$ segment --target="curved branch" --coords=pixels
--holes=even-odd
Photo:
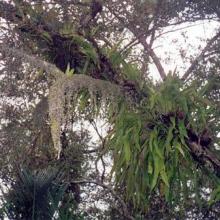
[[[77,180],[79,181],[74,181],[71,183],[78,184],[94,184],[102,187],[103,188],[108,190],[120,203],[122,205],[123,211],[124,216],[131,220],[135,220],[135,218],[131,216],[129,212],[126,204],[123,199],[119,196],[117,192],[116,192],[109,186],[97,181],[91,180]]]
[[[200,61],[204,58],[206,52],[209,51],[212,45],[220,36],[220,31],[212,38],[211,38],[205,47],[202,51],[196,58],[192,63],[191,65],[188,69],[184,74],[182,78],[183,81],[185,81],[196,67]]]
[[[166,79],[166,74],[164,69],[161,63],[159,58],[154,51],[146,41],[147,40],[143,37],[141,37],[138,39],[141,44],[143,45],[144,49],[148,52],[154,63],[157,68],[158,71],[163,81],[164,80]]]
[[[88,35],[78,32],[79,35],[86,39],[95,49],[98,56],[100,65],[97,70],[93,77],[99,79],[104,79],[122,87],[126,87],[126,83],[121,74],[112,64],[108,57],[104,54],[95,39]],[[25,24],[20,27],[21,32],[27,32],[36,35],[34,36],[39,36],[42,34],[42,30],[48,32],[52,38],[57,36],[61,37],[63,41],[68,40],[72,41],[71,37],[61,36],[57,33],[47,24],[41,22],[40,27],[36,23],[31,17]],[[18,13],[17,14],[18,9],[8,3],[0,3],[0,16],[16,24],[17,23],[22,22],[23,18],[20,16],[17,17]],[[14,55],[12,51],[11,56],[15,55],[22,58],[23,57],[35,66],[45,69],[51,68],[52,71],[46,71],[52,74],[52,72],[56,73],[58,69],[53,71],[52,64],[39,62],[39,58],[31,57],[28,55],[23,56],[24,52],[14,53]],[[133,86],[132,89],[134,94],[133,97],[140,97],[141,92],[138,86]],[[9,51],[5,50],[5,52],[9,52],[13,49],[11,47]],[[4,11],[5,8],[9,10]],[[0,50],[4,50],[1,47]],[[126,90],[126,88],[123,89]]]
[[[203,167],[205,166],[206,167],[209,169],[212,169],[212,173],[214,170],[215,175],[220,178],[220,161],[211,151],[206,148],[203,147],[198,143],[190,141],[188,141],[188,146],[194,159]]]
[[[7,56],[16,57],[24,60],[29,63],[33,65],[34,67],[39,68],[45,71],[49,74],[56,79],[63,75],[64,73],[54,65],[50,63],[45,61],[38,57],[26,54],[25,52],[20,49],[13,48],[8,46],[4,44],[0,44],[0,51],[4,57],[4,55]]]

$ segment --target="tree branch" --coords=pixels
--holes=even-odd
[[[12,22],[13,22],[17,19],[15,18],[19,19],[19,17],[20,16],[16,15],[17,9],[16,11],[15,7],[8,3],[2,1],[1,3],[0,1],[0,17]]]
[[[205,47],[202,51],[192,63],[191,65],[184,74],[182,78],[183,81],[185,81],[196,67],[200,61],[204,58],[206,52],[209,51],[212,45],[220,36],[220,31],[212,38],[211,38]]]
[[[112,64],[108,58],[102,51],[96,41],[89,35],[84,36],[85,34],[80,33],[80,30],[78,34],[85,38],[95,49],[98,55],[100,63],[100,69],[98,69],[95,76],[92,77],[99,79],[104,79],[120,86],[123,88],[125,83],[120,72],[115,68],[114,68]],[[51,38],[59,36],[59,34],[59,33],[54,32],[54,30],[46,24],[41,23],[40,27],[39,28],[35,21],[32,21],[32,18],[28,18],[28,22],[21,26],[20,30],[22,31],[20,32],[26,32],[30,33],[35,36],[41,36],[42,29],[50,34]],[[10,13],[6,11],[3,17],[11,22],[16,24],[17,23],[23,22],[23,17],[20,16],[16,17],[18,9],[15,7],[9,4],[5,3],[0,3],[0,18],[5,8],[9,8]],[[52,71],[55,66],[52,68],[53,65],[49,67],[48,65],[44,65],[47,63],[38,62],[39,58],[34,58],[32,59],[29,55],[25,56],[21,55],[24,53],[13,53],[15,54],[11,53],[12,56],[16,54],[16,56],[21,57],[26,57],[25,59],[29,62],[40,68],[47,69],[47,73],[49,68],[52,70],[49,72],[54,74],[58,71]],[[133,89],[134,93],[138,98],[140,94],[140,93],[139,89],[135,87]],[[60,36],[63,40],[72,40],[70,36],[70,38],[62,36]],[[5,50],[5,52],[11,52],[11,47],[9,51]],[[10,14],[13,14],[13,16],[10,16]]]
[[[90,120],[90,123],[93,127],[99,138],[101,142],[101,150],[102,152],[105,148],[106,138],[103,138],[103,137],[99,131],[98,127],[97,126],[97,125],[94,120]],[[103,158],[103,153],[99,152],[97,159],[95,161],[96,169],[98,172],[98,162],[100,158],[102,164],[103,170],[101,177],[101,181],[103,182],[105,177],[106,167],[106,165]]]
[[[148,52],[154,63],[157,68],[158,71],[163,81],[164,80],[166,79],[166,74],[164,69],[161,63],[159,58],[154,51],[146,41],[145,37],[140,37],[139,40],[139,42],[143,45],[144,49]]]
[[[198,143],[190,141],[188,141],[188,145],[192,155],[195,160],[203,167],[205,166],[206,167],[213,170],[216,176],[218,176],[220,179],[220,161],[211,151],[206,148],[203,147]]]
[[[112,187],[109,186],[97,181],[91,180],[77,180],[79,181],[74,181],[71,183],[78,184],[94,184],[102,187],[103,188],[108,190],[120,203],[122,205],[123,211],[124,216],[131,220],[135,220],[135,218],[131,216],[129,212],[126,204],[122,198],[118,195],[118,193],[113,190]]]
[[[143,33],[139,33],[138,30],[136,30],[130,26],[126,24],[126,22],[119,16],[113,11],[109,8],[108,8],[111,13],[127,28],[131,31],[138,41],[142,44],[144,48],[149,54],[149,55],[152,59],[157,68],[158,71],[163,81],[164,80],[166,79],[166,74],[164,69],[161,63],[159,58],[158,57],[155,53],[154,51],[146,41],[146,36],[151,35],[149,34],[154,33],[155,29],[155,27],[152,28],[147,31],[148,32]],[[151,43],[152,45],[152,42]]]
[[[3,55],[7,56],[16,57],[22,59],[31,64],[35,67],[41,69],[49,74],[56,79],[63,75],[64,73],[54,65],[43,60],[35,56],[32,56],[27,54],[23,51],[20,49],[12,48],[4,44],[0,44],[0,51]]]

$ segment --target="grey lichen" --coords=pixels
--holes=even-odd
[[[60,139],[62,126],[66,124],[69,117],[76,109],[79,97],[79,91],[86,90],[89,95],[92,104],[102,101],[100,102],[104,103],[111,102],[111,104],[117,103],[117,101],[122,95],[120,86],[110,83],[110,82],[98,79],[95,79],[87,75],[81,74],[77,74],[70,77],[66,75],[59,69],[54,65],[41,59],[40,57],[33,56],[26,53],[21,49],[15,48],[9,46],[4,44],[0,44],[0,51],[3,56],[10,56],[20,58],[24,63],[28,64],[33,68],[39,69],[47,73],[47,79],[53,84],[50,88],[48,101],[49,105],[49,113],[51,133],[53,141],[54,146],[58,154],[58,159],[61,151],[61,144]],[[99,97],[99,100],[96,98]]]
[[[97,93],[101,97],[101,101],[104,103],[109,100],[113,103],[117,103],[117,101],[121,96],[121,92],[120,87],[107,81],[95,79],[87,75],[77,74],[71,77],[67,77],[65,74],[61,77],[51,86],[49,94],[49,112],[51,127],[52,138],[54,143],[54,146],[57,152],[59,158],[62,148],[60,138],[62,130],[62,126],[66,124],[69,117],[74,113],[74,109],[76,109],[77,105],[77,100],[79,97],[78,95],[80,91],[84,90],[88,91],[90,98],[95,102],[97,98]]]
[[[45,61],[38,57],[30,55],[26,53],[21,49],[14,48],[4,44],[0,44],[0,52],[4,55],[2,56],[15,57],[22,59],[25,63],[29,63],[31,66],[44,71],[48,73],[48,78],[58,79],[60,76],[64,73],[60,70],[54,65],[50,63]]]

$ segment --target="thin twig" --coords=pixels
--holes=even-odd
[[[101,141],[102,145],[101,150],[105,149],[105,147],[106,139],[101,136],[103,135],[101,135],[95,122],[94,121],[90,121],[91,124],[99,137],[99,138]],[[99,160],[100,157],[101,163],[102,161],[103,171],[101,176],[101,180],[103,183],[104,179],[106,170],[105,168],[106,164],[105,163],[101,152],[99,152],[99,155],[95,163],[96,163],[96,171],[97,169],[98,171],[97,164]]]
[[[209,51],[212,45],[220,36],[220,30],[214,37],[210,39],[208,43],[207,43],[205,47],[202,51],[196,58],[192,63],[191,65],[184,74],[182,78],[183,81],[185,81],[193,71],[201,60],[204,58],[206,52]]]
[[[139,43],[136,37],[133,39],[119,51],[119,53],[123,53],[125,51],[130,47],[130,48],[138,44],[139,44]]]
[[[103,188],[108,190],[120,203],[122,205],[123,211],[124,216],[131,220],[135,220],[135,218],[131,216],[129,212],[126,204],[122,198],[118,195],[118,193],[113,190],[112,187],[109,186],[97,181],[92,180],[88,180],[84,179],[86,180],[80,180],[74,181],[71,183],[80,184],[94,184],[102,187]]]
[[[159,58],[154,51],[146,41],[146,36],[147,36],[151,33],[152,33],[155,28],[156,27],[154,27],[150,29],[146,32],[139,33],[138,31],[131,27],[126,24],[124,20],[113,11],[109,8],[108,8],[111,13],[127,28],[131,31],[138,41],[142,44],[144,48],[149,54],[149,55],[152,59],[163,81],[164,79],[165,81],[166,77],[165,71],[161,63]]]
[[[166,34],[173,33],[174,32],[183,30],[189,28],[201,25],[201,23],[197,24],[194,24],[179,28],[166,31],[167,32],[163,32],[159,34],[154,38],[157,39],[162,36]]]

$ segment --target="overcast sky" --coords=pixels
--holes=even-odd
[[[179,49],[184,49],[187,56],[193,55],[195,58],[201,50],[198,48],[201,44],[202,48],[205,46],[206,42],[201,40],[201,38],[204,40],[212,38],[216,32],[216,28],[219,27],[219,23],[212,21],[211,22],[207,21],[201,21],[191,24],[187,24],[166,28],[163,32],[174,30],[178,30],[179,31],[172,32],[165,34],[155,41],[154,46],[156,54],[161,58],[161,61],[167,74],[169,70],[173,72],[176,67],[181,76],[185,72],[191,63],[182,60]],[[155,79],[159,79],[160,77],[154,65],[151,65],[150,68],[151,76]],[[169,55],[171,59],[165,61],[164,59],[169,57]],[[184,32],[184,34],[187,38],[182,37]]]

